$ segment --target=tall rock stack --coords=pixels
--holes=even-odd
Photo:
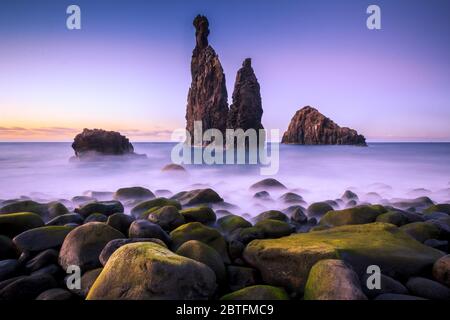
[[[194,20],[193,24],[196,30],[196,46],[193,52],[191,67],[192,82],[189,90],[187,108],[186,112],[187,130],[191,135],[192,143],[194,132],[194,121],[201,121],[203,131],[213,128],[220,130],[224,135],[226,129],[228,113],[227,93],[225,76],[217,54],[208,42],[209,28],[209,23],[206,17],[199,15]]]
[[[228,117],[227,128],[248,130],[249,129],[259,130],[264,128],[261,122],[263,111],[259,84],[251,64],[251,59],[249,58],[244,60],[242,68],[237,73],[233,96],[233,103],[230,107],[230,111]]]
[[[282,139],[282,143],[289,144],[322,145],[350,145],[367,146],[364,136],[359,134],[355,130],[345,127],[341,127],[331,120],[320,113],[317,109],[307,106],[297,111],[290,123],[288,129],[284,134]]]

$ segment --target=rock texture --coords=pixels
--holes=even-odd
[[[201,121],[203,131],[213,128],[217,129],[225,133],[228,111],[227,95],[225,75],[218,56],[212,47],[208,44],[209,27],[209,23],[206,17],[199,15],[194,20],[193,24],[196,29],[196,46],[193,52],[191,67],[192,82],[189,90],[186,114],[187,125],[186,129],[190,133],[193,143],[194,127],[194,121]]]
[[[126,137],[117,132],[111,131],[107,131],[100,129],[84,129],[82,133],[78,134],[75,138],[72,147],[74,149],[76,157],[81,158],[93,155],[125,155],[134,154],[134,150],[133,146]]]
[[[262,113],[263,115],[262,103],[259,84],[251,64],[251,58],[246,58],[242,67],[237,73],[233,96],[233,103],[230,107],[230,111],[228,117],[227,128],[248,130],[249,129],[254,129],[256,130],[263,129],[263,125],[261,123]]]
[[[289,125],[288,130],[283,134],[282,143],[289,144],[323,145],[351,145],[366,146],[365,136],[358,134],[355,130],[345,127],[340,127],[330,119],[321,114],[317,109],[307,106],[296,112]]]

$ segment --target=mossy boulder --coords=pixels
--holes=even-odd
[[[349,201],[353,200],[358,201],[359,199],[358,195],[350,190],[346,190],[342,196],[341,195],[341,199],[348,201]]]
[[[18,255],[18,251],[15,245],[11,239],[5,236],[1,235],[0,236],[0,260],[13,259],[17,257]]]
[[[364,205],[342,210],[330,211],[325,214],[320,221],[320,225],[324,225],[332,227],[337,226],[348,225],[365,224],[369,223],[374,222],[379,215],[387,211],[383,206],[377,205]]]
[[[108,219],[109,218],[105,215],[100,213],[92,213],[94,214],[90,214],[84,221],[84,223],[95,222],[102,222],[106,223]]]
[[[170,234],[172,241],[172,246],[173,250],[177,250],[182,244],[190,240],[197,240],[202,242],[210,246],[216,250],[222,257],[225,263],[230,263],[229,257],[227,251],[227,244],[224,238],[218,230],[205,226],[198,222],[192,222],[183,225],[172,231]]]
[[[255,228],[261,229],[264,235],[264,238],[278,238],[286,236],[294,232],[294,228],[290,225],[287,223],[282,221],[269,219],[265,219],[255,224]]]
[[[268,219],[277,220],[285,222],[289,220],[287,216],[287,215],[280,211],[276,210],[268,210],[270,211],[266,211],[259,214],[255,217],[255,221],[257,222]]]
[[[440,212],[445,213],[450,215],[450,204],[436,204],[438,205],[433,205],[427,208],[424,212],[427,213]]]
[[[407,224],[399,228],[403,231],[418,241],[422,242],[422,243],[429,239],[438,239],[440,235],[440,229],[432,223],[426,222],[416,222],[414,223]]]
[[[143,216],[142,215],[150,209],[155,208],[166,206],[174,206],[179,210],[181,210],[181,205],[178,201],[165,198],[164,197],[160,197],[155,199],[142,202],[134,207],[131,211],[131,215],[137,218],[143,218]]]
[[[213,209],[210,208],[206,206],[202,206],[198,207],[188,208],[180,211],[180,212],[187,222],[199,222],[205,224],[210,224],[215,222],[216,220],[216,215]]]
[[[287,189],[285,188],[287,187],[277,180],[273,178],[268,178],[260,181],[250,186],[250,190],[258,191],[273,190],[280,190]]]
[[[241,229],[236,230],[233,234],[232,237],[240,242],[244,244],[247,244],[252,241],[256,239],[263,239],[265,238],[265,234],[263,230],[262,229],[255,226],[247,228]]]
[[[432,200],[428,197],[424,196],[426,197],[420,197],[413,199],[397,199],[391,200],[391,204],[395,207],[397,208],[404,209],[414,208],[416,209],[427,208],[434,204]]]
[[[67,267],[71,265],[76,265],[80,267],[82,271],[85,271],[97,268],[102,266],[99,260],[99,255],[108,242],[115,239],[126,238],[123,234],[117,230],[103,223],[97,222],[91,222],[78,227],[73,230],[68,234],[63,243],[59,255],[59,263],[64,270],[67,270]]]
[[[206,244],[196,240],[191,240],[184,243],[177,249],[176,254],[189,258],[202,263],[208,266],[215,272],[218,283],[223,283],[226,278],[226,272],[225,265],[222,258],[218,252],[214,249]]]
[[[241,216],[231,214],[226,216],[225,216],[218,219],[217,222],[218,227],[223,233],[228,235],[232,233],[234,231],[241,228],[247,228],[252,227],[252,224]]]
[[[295,193],[291,192],[286,192],[288,193],[285,193],[281,196],[280,196],[279,200],[287,204],[305,204],[303,197]]]
[[[433,276],[436,280],[450,288],[450,255],[446,255],[435,262],[432,271]]]
[[[227,282],[229,287],[231,291],[235,291],[251,286],[258,284],[259,278],[258,272],[256,269],[242,266],[235,266],[231,265],[227,267]]]
[[[133,222],[130,226],[128,233],[129,238],[154,238],[162,240],[164,243],[169,244],[171,240],[169,236],[159,225],[147,220],[140,219]]]
[[[35,252],[57,247],[61,246],[64,240],[69,233],[69,232],[73,230],[73,227],[63,226],[45,226],[26,231],[16,236],[13,241],[19,250],[23,252]]]
[[[347,263],[341,260],[331,259],[325,259],[316,263],[311,269],[305,286],[304,297],[305,300],[367,300],[367,298],[363,292],[360,285],[358,276]]]
[[[376,222],[387,223],[389,223],[395,225],[399,227],[403,225],[408,223],[408,217],[405,215],[400,211],[397,211],[391,210],[381,214],[376,218]]]
[[[109,216],[115,213],[124,213],[124,208],[121,202],[117,201],[100,201],[98,202],[91,202],[86,204],[79,208],[75,209],[75,212],[80,214],[81,216],[85,218],[94,213],[99,213],[104,215]]]
[[[181,192],[173,196],[172,199],[178,200],[181,203],[186,206],[192,206],[206,204],[218,203],[223,202],[223,200],[216,191],[210,188],[205,189],[198,189],[189,191]]]
[[[334,210],[332,206],[329,204],[325,202],[315,202],[317,203],[312,203],[307,209],[308,216],[311,217],[320,218],[328,212]]]
[[[62,203],[57,201],[53,202],[51,202],[47,204],[46,203],[47,208],[47,212],[48,210],[46,217],[50,219],[52,219],[59,216],[64,215],[69,213],[69,211],[66,206]]]
[[[214,272],[207,266],[191,259],[174,254],[168,249],[153,243],[133,243],[121,247],[112,255],[90,290],[87,297],[88,300],[145,300],[149,299],[156,300],[199,300],[211,298],[216,289],[216,278]]]
[[[116,200],[120,201],[133,200],[148,200],[156,197],[155,196],[149,189],[148,189],[141,187],[128,187],[124,188],[121,188],[117,190],[114,194],[113,198]]]
[[[135,219],[133,217],[123,213],[116,213],[114,214],[109,216],[107,221],[106,224],[125,234],[128,234],[128,231],[131,224]]]
[[[118,249],[123,246],[131,243],[146,242],[150,242],[155,243],[167,248],[167,246],[162,240],[154,238],[134,238],[132,239],[117,239],[109,241],[105,247],[103,249],[100,254],[99,259],[102,265],[105,266],[108,260],[113,253]]]
[[[21,213],[0,214],[0,234],[8,237],[12,238],[21,233],[27,230],[43,226],[44,222],[38,214],[29,212],[19,212]]]
[[[289,297],[285,290],[282,288],[266,285],[256,285],[247,287],[231,293],[223,296],[220,300],[289,300]]]
[[[6,214],[24,212],[30,212],[35,213],[41,216],[42,217],[44,217],[48,215],[48,209],[46,204],[42,204],[31,200],[23,200],[21,201],[16,201],[8,204],[0,208],[0,214]]]
[[[305,211],[302,207],[298,206],[298,208],[295,208],[291,213],[291,221],[296,224],[302,224],[307,223],[308,219],[307,214],[306,216]],[[314,219],[316,218],[311,218]]]
[[[83,224],[84,220],[79,214],[75,213],[67,213],[69,214],[64,214],[56,217],[52,219],[45,224],[48,226],[62,226],[68,224],[76,224],[80,225]]]
[[[175,206],[163,206],[163,207],[150,211],[148,216],[148,220],[159,225],[165,230],[170,231],[180,226],[186,222],[184,217]]]
[[[278,239],[264,240],[254,240],[247,246],[244,252],[244,259],[252,266],[260,271],[264,281],[268,284],[285,287],[292,291],[302,293],[310,270],[315,263],[324,259],[341,259],[348,263],[359,274],[363,274],[369,265],[378,265],[387,276],[406,278],[431,268],[434,262],[442,256],[442,252],[428,247],[415,240],[391,224],[373,223],[371,224],[342,226],[320,231],[297,234]]]

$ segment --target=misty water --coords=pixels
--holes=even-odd
[[[188,174],[161,171],[162,167],[171,162],[170,156],[174,143],[135,143],[135,152],[142,154],[147,154],[147,158],[130,161],[111,160],[96,162],[72,162],[68,160],[74,155],[70,143],[0,143],[0,199],[11,199],[26,196],[39,201],[47,201],[59,199],[70,199],[75,196],[85,194],[88,190],[101,191],[114,191],[121,187],[138,186],[146,187],[153,191],[164,189],[175,193],[181,191],[202,188],[207,186],[213,188],[229,203],[239,206],[234,212],[256,214],[265,209],[281,209],[287,206],[276,200],[283,192],[270,192],[274,201],[264,201],[253,199],[254,191],[249,190],[250,185],[268,176],[261,176],[258,165],[186,165]],[[279,172],[273,176],[288,187],[288,189],[301,195],[307,203],[322,200],[335,199],[340,197],[347,188],[356,192],[362,201],[379,202],[383,199],[404,198],[410,199],[425,195],[437,202],[450,202],[450,143],[372,143],[367,147],[339,146],[303,146],[281,145]],[[368,196],[369,192],[376,192],[380,197]]]

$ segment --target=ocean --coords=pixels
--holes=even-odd
[[[422,196],[429,196],[434,202],[450,202],[450,143],[370,143],[368,147],[340,146],[308,146],[280,145],[280,160],[278,173],[273,176],[261,176],[259,165],[185,165],[188,174],[179,174],[172,172],[162,172],[161,168],[171,162],[170,154],[175,143],[134,143],[135,151],[140,154],[146,154],[147,158],[129,161],[74,162],[68,160],[74,155],[70,143],[0,143],[0,199],[10,199],[25,196],[41,201],[46,201],[71,198],[89,191],[114,191],[121,187],[138,186],[146,187],[153,191],[160,190],[169,190],[173,193],[197,188],[210,187],[217,191],[227,202],[238,206],[237,213],[256,214],[265,209],[280,209],[283,204],[276,201],[282,192],[271,192],[272,201],[262,203],[253,198],[254,191],[249,191],[249,186],[258,181],[269,177],[275,178],[287,186],[289,190],[300,194],[307,203],[338,198],[348,189],[357,193],[362,201],[378,202],[382,199],[405,198],[410,199]]]

